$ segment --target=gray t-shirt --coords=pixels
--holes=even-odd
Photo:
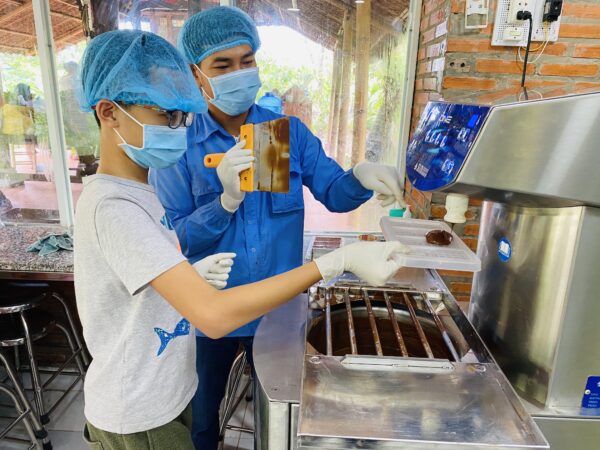
[[[90,423],[99,429],[114,433],[125,434],[149,430],[168,423],[180,415],[193,397],[197,384],[194,331],[189,323],[148,284],[155,278],[186,259],[178,249],[176,236],[152,187],[148,185],[105,175],[96,175],[84,179],[84,189],[77,205],[74,239],[75,285],[78,309],[83,327],[84,338],[93,358],[85,379],[85,416]]]

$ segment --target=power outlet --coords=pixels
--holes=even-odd
[[[528,11],[532,13],[535,1],[536,0],[510,0],[508,17],[507,19],[507,23],[518,24],[522,23],[522,20],[517,20],[517,14],[521,11]]]

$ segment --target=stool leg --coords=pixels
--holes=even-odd
[[[227,380],[226,389],[226,394],[224,400],[223,414],[220,418],[219,431],[219,440],[223,440],[225,435],[227,424],[241,400],[241,398],[236,401],[235,395],[242,377],[246,363],[245,352],[242,352],[235,360]]]
[[[7,372],[9,378],[23,406],[31,411],[31,422],[35,430],[35,434],[37,438],[42,440],[44,449],[51,449],[52,447],[47,431],[40,422],[38,416],[37,416],[25,394],[25,391],[18,378],[17,375],[2,352],[0,352],[0,362],[2,362]]]
[[[62,324],[58,323],[56,325],[58,329],[60,329],[65,336],[66,339],[73,355],[75,355],[75,361],[78,368],[79,374],[83,376],[85,374],[85,370],[80,356],[83,351],[81,347],[76,347],[73,338],[67,329]]]
[[[31,423],[29,419],[33,414],[32,410],[22,405],[17,397],[12,390],[5,386],[0,384],[0,390],[10,397],[13,402],[15,408],[18,415],[17,422],[22,422],[26,430],[33,447],[39,450],[43,448],[40,444],[33,430]],[[15,426],[17,424],[14,422]]]
[[[67,319],[70,329],[78,348],[82,349],[81,354],[81,358],[85,366],[88,367],[90,362],[84,349],[83,345],[76,328],[71,314],[67,304],[63,297],[56,293],[53,293],[52,296],[61,303],[66,315]]]
[[[21,319],[26,339],[26,346],[31,369],[32,386],[34,390],[34,396],[38,414],[43,425],[49,423],[49,418],[45,411],[45,407],[43,401],[43,390],[40,376],[33,348],[33,344],[28,325],[24,312],[20,312]]]

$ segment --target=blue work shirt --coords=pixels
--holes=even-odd
[[[300,266],[303,262],[304,203],[302,185],[307,186],[316,198],[332,212],[346,212],[355,209],[372,196],[372,191],[364,189],[351,171],[345,171],[333,160],[326,155],[319,139],[297,118],[290,116],[290,193],[247,192],[239,209],[233,214],[221,207],[220,198],[223,188],[215,169],[206,168],[203,162],[205,154],[225,152],[235,145],[235,139],[208,113],[197,116],[188,131],[188,150],[177,165],[170,168],[150,171],[150,180],[177,233],[183,254],[193,263],[207,256],[221,252],[235,252],[237,256],[228,283],[228,288],[262,280]],[[259,123],[284,117],[254,104],[249,113],[246,123]],[[254,336],[259,319],[234,331],[230,336]]]

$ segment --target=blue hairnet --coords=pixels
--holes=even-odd
[[[188,19],[180,32],[178,39],[178,48],[190,64],[198,64],[213,53],[241,45],[248,44],[255,53],[260,48],[260,38],[255,24],[251,18],[239,8],[220,6],[199,12]]]
[[[116,30],[101,34],[90,42],[83,56],[81,66],[80,102],[83,110],[89,111],[102,99],[132,104],[140,104],[156,106],[168,110],[202,113],[207,111],[207,105],[195,82],[189,66],[175,48],[160,36],[148,32],[133,30]]]

